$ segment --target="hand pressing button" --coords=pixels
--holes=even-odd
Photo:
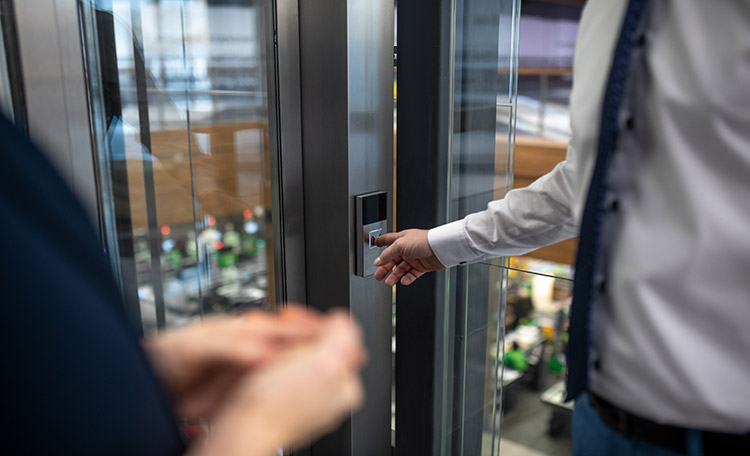
[[[375,239],[382,234],[382,229],[376,229],[369,232],[368,241],[369,250],[370,249],[378,248],[375,242]]]

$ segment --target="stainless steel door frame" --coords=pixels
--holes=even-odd
[[[15,90],[18,90],[14,83],[21,79],[16,77],[20,69],[16,65],[8,64],[18,60],[13,58],[17,54],[16,37],[15,16],[13,13],[13,3],[8,0],[0,0],[0,112],[10,119],[14,119],[17,124],[22,123],[21,127],[25,129],[25,119],[21,123],[15,118],[18,110],[15,103],[19,97]]]
[[[348,307],[363,328],[370,361],[363,372],[367,404],[343,428],[314,445],[311,454],[340,455],[384,455],[391,453],[391,371],[392,298],[391,289],[373,279],[355,276],[355,242],[361,242],[355,228],[355,195],[381,190],[388,191],[388,207],[392,207],[393,153],[393,21],[394,5],[392,0],[322,0],[317,2],[299,1],[299,9],[302,116],[302,139],[304,182],[307,283],[307,304],[317,308]]]
[[[83,204],[93,223],[98,223],[97,189],[88,106],[87,88],[84,67],[77,0],[23,0],[14,3],[25,92],[29,134],[31,139],[43,146],[60,173],[69,183]]]
[[[276,274],[279,282],[277,299],[281,302],[305,303],[306,299],[304,200],[302,148],[302,131],[300,81],[300,57],[298,0],[277,0],[268,4],[266,15],[272,39],[266,39],[269,67],[267,74],[269,88],[277,88],[274,92],[269,91],[269,133],[272,151],[277,151],[277,158],[271,162],[273,200],[274,246]]]
[[[17,127],[27,134],[27,125],[22,73],[20,66],[16,21],[13,0],[0,0],[0,34],[2,38],[0,42],[0,57],[2,61],[0,67],[2,81],[0,89],[3,93],[0,96],[3,112],[6,116],[12,119]]]

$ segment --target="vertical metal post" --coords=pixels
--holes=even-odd
[[[301,303],[306,302],[304,198],[303,179],[300,71],[299,17],[297,0],[277,0],[264,6],[266,50],[269,123],[269,135],[271,155],[271,178],[273,199],[274,259],[278,303],[286,301]]]
[[[77,0],[26,0],[14,2],[20,53],[24,83],[29,135],[33,140],[42,145],[58,171],[67,181],[83,204],[94,224],[98,221],[97,195],[83,58]]]
[[[10,99],[5,101],[10,109],[6,114],[11,115],[17,128],[28,134],[27,118],[24,92],[23,75],[21,69],[17,29],[13,4],[12,0],[0,0],[0,32],[2,36],[0,43],[3,47],[0,53],[3,59],[1,66],[6,73],[3,77],[7,77],[5,90]]]
[[[448,181],[452,135],[453,49],[453,0],[425,1],[405,1],[399,4],[398,31],[399,66],[398,71],[398,110],[397,217],[399,230],[410,228],[430,228],[448,221]],[[443,338],[445,333],[443,324],[450,324],[452,318],[444,300],[448,272],[425,275],[410,286],[397,288],[396,323],[396,455],[430,454],[439,455],[442,448],[441,436],[447,432],[450,397],[452,393],[451,371],[442,368],[447,365],[452,367],[452,354],[441,349],[450,346]]]
[[[346,306],[363,327],[369,358],[363,377],[367,398],[365,406],[337,432],[322,439],[311,449],[314,455],[350,455],[389,454],[391,450],[390,413],[391,383],[391,290],[371,277],[365,278],[355,276],[355,242],[361,241],[355,233],[354,195],[380,190],[389,191],[389,208],[392,203],[393,115],[392,85],[393,81],[393,2],[364,0],[323,0],[315,2],[299,2],[299,13],[302,113],[302,141],[304,177],[307,289],[308,305],[322,309]]]
[[[131,15],[132,39],[138,109],[140,126],[139,130],[142,153],[142,162],[146,203],[152,284],[154,295],[157,328],[162,329],[166,327],[165,307],[161,267],[161,246],[156,203],[156,194],[153,169],[153,158],[149,115],[147,73],[146,74],[144,47],[142,42],[143,36],[141,25],[140,2],[131,3]]]
[[[99,4],[99,8],[90,2],[80,3],[80,14],[82,25],[85,69],[87,73],[89,112],[95,156],[100,214],[100,226],[103,242],[122,292],[127,312],[133,326],[139,334],[143,333],[139,296],[137,290],[137,279],[134,241],[126,160],[113,159],[118,156],[124,157],[124,141],[122,129],[116,127],[122,117],[122,105],[120,94],[119,74],[115,44],[114,17],[110,5]]]

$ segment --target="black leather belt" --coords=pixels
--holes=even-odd
[[[680,453],[686,453],[689,429],[661,424],[634,415],[617,407],[589,391],[590,402],[604,423],[625,437],[639,440]],[[702,443],[704,456],[724,455],[750,455],[750,434],[731,434],[708,431],[701,431]]]

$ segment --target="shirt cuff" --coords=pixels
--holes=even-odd
[[[428,242],[438,260],[447,268],[461,264],[472,263],[483,260],[485,256],[477,253],[472,247],[464,227],[465,220],[459,220],[428,230]]]

